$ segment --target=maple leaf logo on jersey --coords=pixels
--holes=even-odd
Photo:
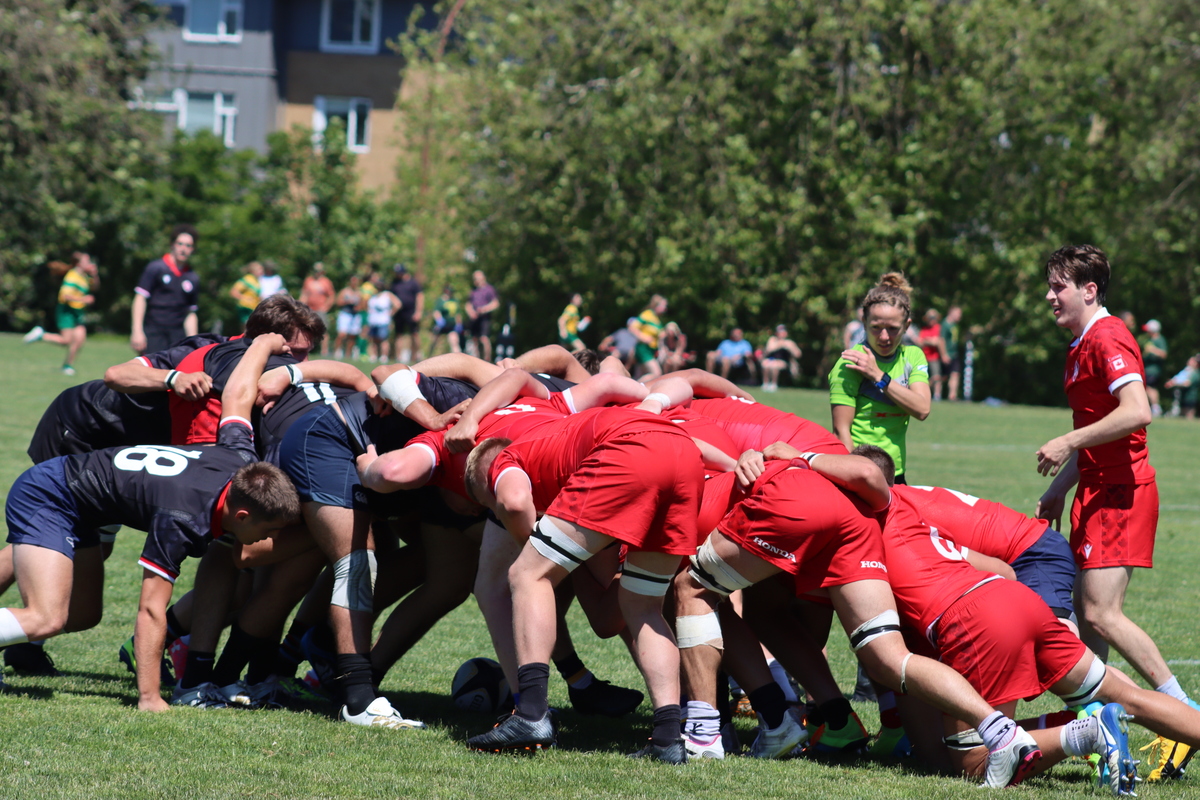
[[[1118,354],[1108,358],[1108,362],[1113,370],[1121,370],[1125,368],[1125,364],[1123,354]]]

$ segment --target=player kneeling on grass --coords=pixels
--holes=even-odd
[[[715,610],[720,598],[784,571],[794,575],[798,592],[826,588],[858,658],[883,684],[906,691],[960,719],[971,721],[981,732],[989,750],[986,785],[999,788],[1019,781],[1037,750],[1032,738],[1009,717],[994,710],[960,675],[939,662],[909,652],[900,633],[900,622],[889,586],[876,510],[889,506],[890,491],[881,471],[865,458],[807,453],[794,460],[767,462],[744,455],[737,469],[752,483],[748,495],[718,525],[692,561],[691,569],[676,576],[677,630],[684,672],[693,700],[706,703],[710,708],[689,708],[689,717],[695,712],[710,712],[716,698],[716,672],[723,648],[723,633]],[[804,738],[804,731],[788,716],[759,734],[767,740],[755,746],[766,757],[784,755]],[[839,465],[837,473],[823,476],[807,468],[813,461]],[[710,746],[704,731],[692,731],[689,718],[689,740],[694,748]],[[846,490],[853,485],[856,497]]]
[[[681,557],[695,551],[695,526],[703,485],[701,454],[688,435],[669,422],[644,411],[601,407],[540,427],[537,432],[515,442],[488,439],[473,450],[466,469],[467,489],[477,501],[493,510],[511,534],[525,544],[509,572],[519,682],[516,712],[492,730],[469,739],[468,746],[482,751],[532,750],[555,743],[555,733],[548,712],[547,693],[549,662],[555,634],[555,587],[578,566],[617,541],[630,546],[620,581],[619,606],[634,638],[654,709],[654,724],[650,744],[637,754],[670,763],[684,763],[688,759],[680,735],[679,651],[662,613],[663,599]]]
[[[300,515],[297,493],[285,474],[272,465],[257,462],[249,418],[263,366],[269,355],[287,350],[283,336],[268,334],[257,338],[227,384],[217,444],[188,447],[142,446],[103,449],[87,454],[55,458],[29,469],[14,484],[7,498],[6,516],[17,582],[27,607],[20,609],[0,609],[0,646],[91,628],[100,621],[102,583],[90,574],[102,567],[94,531],[102,525],[117,524],[149,532],[139,562],[145,570],[135,632],[139,709],[159,711],[168,708],[160,693],[159,659],[164,647],[167,605],[183,558],[201,556],[212,541],[227,534],[244,544],[266,539]],[[78,581],[94,588],[93,597],[72,596],[72,585]]]

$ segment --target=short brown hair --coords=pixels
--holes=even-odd
[[[585,349],[571,353],[576,360],[590,375],[596,375],[599,371],[600,364],[602,359],[599,353],[592,349]]]
[[[240,468],[235,474],[230,484],[227,502],[232,509],[246,509],[255,521],[291,521],[299,519],[301,510],[297,491],[288,476],[279,468],[267,462],[256,462]]]
[[[286,294],[276,294],[265,299],[256,307],[247,320],[244,333],[250,340],[263,333],[277,333],[289,340],[294,339],[298,333],[304,333],[309,339],[313,349],[318,348],[326,333],[326,324],[317,313],[302,303]]]
[[[895,465],[891,456],[879,446],[863,444],[856,447],[851,451],[851,455],[861,456],[869,459],[880,469],[889,487],[893,486],[895,481]]]
[[[897,272],[891,272],[883,275],[877,285],[870,290],[864,299],[861,308],[865,320],[870,310],[874,305],[883,304],[898,308],[902,313],[905,321],[911,320],[911,287],[902,274]]]
[[[492,464],[501,451],[512,443],[512,439],[495,437],[485,440],[472,449],[468,456],[464,470],[464,482],[469,497],[476,502],[484,505],[482,490],[487,490],[487,477]]]
[[[1103,305],[1106,295],[1111,272],[1109,263],[1104,251],[1092,245],[1063,246],[1053,253],[1046,262],[1045,275],[1047,281],[1056,276],[1068,280],[1077,287],[1081,287],[1088,283],[1094,283],[1097,287],[1098,302]]]

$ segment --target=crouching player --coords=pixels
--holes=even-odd
[[[6,516],[17,582],[26,608],[0,609],[0,646],[86,629],[100,622],[102,582],[96,581],[96,596],[71,596],[76,569],[101,569],[99,558],[83,564],[74,561],[75,549],[95,543],[87,541],[101,525],[124,525],[149,532],[139,563],[145,570],[135,630],[139,709],[157,711],[169,708],[160,693],[159,658],[165,645],[166,609],[183,558],[201,556],[212,541],[228,533],[243,544],[264,540],[299,516],[299,500],[290,480],[275,466],[257,462],[249,419],[262,369],[270,355],[287,350],[283,336],[268,334],[257,338],[229,380],[217,444],[182,448],[149,445],[98,450],[92,453],[55,458],[29,469],[14,484],[7,498]]]
[[[688,435],[671,422],[639,410],[602,407],[547,424],[512,444],[503,439],[486,440],[472,451],[466,470],[467,489],[477,501],[493,510],[511,534],[525,544],[509,572],[518,668],[518,700],[515,712],[492,730],[469,739],[468,746],[481,751],[536,749],[554,743],[555,734],[548,712],[547,692],[550,658],[556,627],[554,588],[582,563],[618,541],[630,548],[620,580],[619,606],[633,636],[654,709],[654,721],[650,744],[638,754],[670,763],[685,763],[688,757],[680,736],[679,652],[662,612],[663,599],[681,557],[695,552],[696,524],[704,475],[700,453]]]
[[[757,477],[748,496],[723,519],[692,560],[692,568],[676,577],[677,629],[686,679],[693,699],[713,705],[716,697],[715,677],[723,648],[723,634],[715,609],[721,598],[783,571],[794,575],[798,592],[826,588],[858,659],[885,685],[907,691],[959,719],[970,721],[979,729],[989,749],[986,786],[1003,787],[1019,781],[1037,753],[1034,741],[1011,718],[996,711],[950,667],[909,652],[900,633],[900,622],[889,586],[879,525],[872,510],[886,507],[891,497],[881,471],[870,469],[876,491],[873,497],[860,486],[859,495],[872,498],[868,504],[806,467],[818,454],[807,453],[800,459],[770,462]],[[786,718],[776,729],[764,732],[777,741],[777,752],[802,740],[805,732]],[[851,457],[830,455],[819,458],[842,459]]]

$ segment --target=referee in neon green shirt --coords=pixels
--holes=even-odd
[[[910,286],[900,273],[887,273],[867,295],[862,305],[867,342],[844,351],[829,375],[833,431],[848,449],[865,444],[877,445],[889,453],[895,462],[897,483],[906,483],[906,434],[910,418],[924,419],[930,414],[931,401],[927,361],[920,348],[900,344],[911,320]]]

